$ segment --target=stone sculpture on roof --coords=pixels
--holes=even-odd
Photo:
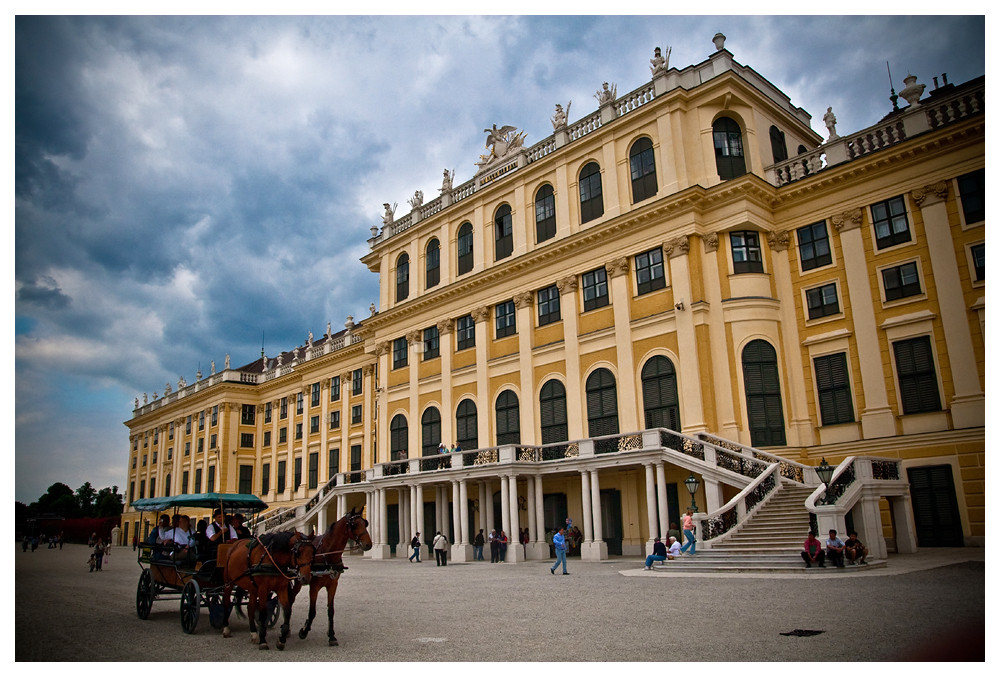
[[[666,49],[665,57],[661,52],[661,47],[656,47],[654,51],[654,58],[650,60],[651,66],[651,72],[654,77],[662,72],[666,72],[669,68],[669,60],[672,49],[669,45]]]
[[[506,125],[498,129],[495,123],[489,128],[483,130],[487,134],[486,147],[490,149],[490,155],[480,155],[480,161],[476,163],[479,168],[479,173],[487,170],[511,156],[523,147],[525,132],[518,132],[515,126]]]
[[[832,111],[832,107],[828,107],[827,111],[823,116],[823,120],[828,130],[829,134],[828,140],[832,140],[838,138],[838,135],[835,128],[837,120],[835,115]]]
[[[571,100],[567,105],[564,111],[560,103],[555,104],[555,112],[551,120],[554,130],[558,130],[564,127],[568,124],[568,117],[572,102]]]
[[[616,84],[612,84],[610,88],[608,82],[603,82],[602,89],[597,91],[594,96],[602,106],[613,102],[616,97]]]
[[[392,224],[394,220],[394,214],[397,204],[395,203],[390,207],[389,203],[383,203],[384,210],[383,221],[383,226],[386,227]]]
[[[453,186],[454,170],[449,171],[448,169],[444,169],[442,185],[440,192],[445,193],[450,192]]]
[[[412,210],[422,206],[424,197],[421,190],[416,190],[413,197],[408,200]]]

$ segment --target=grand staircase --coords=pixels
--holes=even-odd
[[[810,526],[809,514],[804,507],[806,498],[813,492],[813,488],[784,480],[777,490],[750,520],[719,539],[710,550],[699,549],[695,556],[683,555],[677,559],[660,563],[654,566],[654,570],[690,573],[757,573],[764,574],[816,572],[843,572],[884,567],[886,562],[868,560],[868,564],[837,569],[830,564],[825,568],[814,567],[806,569],[799,554]],[[817,538],[825,540],[826,536],[817,534]]]

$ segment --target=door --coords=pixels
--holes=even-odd
[[[391,553],[395,554],[397,545],[399,541],[399,504],[390,504],[386,506],[387,510],[387,532],[386,534],[390,548]]]
[[[911,496],[918,547],[960,547],[964,545],[962,527],[955,492],[952,469],[949,465],[908,468],[907,472]]]
[[[558,529],[565,526],[565,522],[568,516],[568,507],[567,498],[565,493],[543,494],[543,521],[546,533],[556,533]],[[550,557],[555,557],[554,545],[549,544]],[[549,537],[546,541],[552,541]]]
[[[600,494],[602,527],[603,539],[607,546],[609,555],[622,555],[623,530],[621,508],[621,492],[616,489],[601,489]]]

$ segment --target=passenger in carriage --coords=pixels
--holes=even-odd
[[[172,531],[171,539],[175,549],[171,556],[174,561],[189,561],[194,559],[194,554],[192,538],[190,531],[190,518],[186,515],[180,515],[178,526]]]
[[[244,526],[244,516],[239,513],[232,515],[231,526],[237,535],[238,538],[243,539],[252,537],[250,530]]]
[[[170,516],[164,513],[159,518],[158,524],[149,534],[146,539],[146,542],[151,545],[158,546],[153,548],[152,559],[169,559],[167,551],[169,548],[163,547],[169,537],[171,530],[171,523]]]
[[[208,525],[207,520],[202,519],[198,522],[196,531],[193,537],[193,542],[196,548],[198,561],[202,562],[208,559],[209,544],[206,532]]]
[[[215,559],[219,544],[230,541],[237,540],[237,534],[231,525],[224,524],[224,516],[221,509],[217,509],[213,514],[213,522],[207,526],[206,532],[208,551],[206,559]]]

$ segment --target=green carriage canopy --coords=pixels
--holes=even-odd
[[[249,509],[255,511],[260,511],[265,509],[269,506],[256,495],[250,494],[203,493],[199,494],[186,494],[164,497],[147,498],[135,500],[131,504],[132,509],[144,512],[151,511],[163,511],[174,507],[207,508],[221,507],[225,510],[232,510]]]

